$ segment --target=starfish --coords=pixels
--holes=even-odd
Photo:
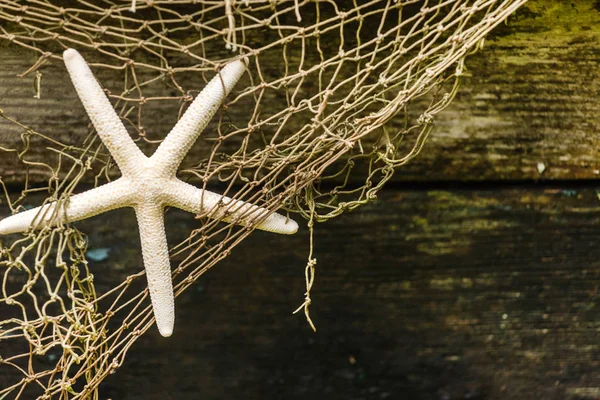
[[[99,136],[119,167],[122,175],[119,179],[79,194],[71,196],[64,207],[55,202],[10,216],[0,221],[0,234],[14,233],[84,219],[121,207],[133,207],[136,213],[140,235],[143,258],[154,315],[160,334],[166,337],[172,335],[174,324],[174,297],[164,220],[164,207],[169,206],[176,207],[195,214],[206,213],[212,218],[247,226],[258,223],[256,228],[267,231],[284,234],[293,234],[299,229],[296,222],[266,209],[195,187],[178,179],[176,173],[180,163],[246,69],[246,61],[235,61],[227,65],[211,80],[197,97],[151,157],[146,157],[134,142],[82,56],[75,49],[68,49],[62,54],[65,64],[77,93]]]

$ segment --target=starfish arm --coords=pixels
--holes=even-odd
[[[131,191],[128,187],[127,182],[122,178],[118,180],[70,197],[64,211],[57,208],[58,202],[54,202],[13,215],[0,221],[0,234],[7,234],[27,231],[32,225],[36,230],[49,225],[56,225],[68,221],[72,222],[94,216],[103,212],[125,206],[132,201]]]
[[[63,54],[65,64],[74,86],[79,97],[102,141],[116,162],[123,174],[136,169],[140,161],[147,158],[136,145],[129,135],[126,129],[82,56],[75,49],[67,49]]]
[[[164,211],[162,206],[155,204],[142,203],[135,207],[139,227],[143,258],[148,284],[149,291],[157,326],[161,335],[165,337],[170,337],[173,331],[175,316],[174,298],[167,242],[164,223]]]
[[[168,176],[174,176],[180,164],[200,134],[208,124],[229,92],[231,91],[246,69],[245,61],[238,60],[227,65],[212,79],[195,99],[181,118],[163,141],[151,158],[156,161],[158,167]]]
[[[234,200],[228,197],[200,189],[179,180],[173,180],[168,188],[168,204],[195,214],[200,214],[208,212],[208,217],[245,226],[250,226],[256,223],[256,221],[261,221],[256,227],[257,229],[282,234],[292,234],[296,233],[298,229],[298,225],[295,221],[277,213],[273,213],[269,216],[270,211],[268,209],[256,206],[242,201]]]

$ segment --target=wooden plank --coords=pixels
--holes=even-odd
[[[312,295],[312,316],[319,330],[313,334],[302,316],[290,314],[303,300],[308,237],[304,222],[298,235],[287,237],[256,232],[177,300],[177,322],[173,338],[163,339],[154,328],[131,348],[125,364],[102,385],[102,397],[127,400],[151,398],[210,399],[252,398],[271,399],[322,398],[335,399],[460,398],[503,399],[594,399],[600,391],[598,331],[600,327],[598,292],[600,273],[600,187],[493,187],[483,190],[462,189],[389,191],[383,198],[355,212],[316,227],[317,280]],[[88,235],[90,248],[110,247],[109,260],[91,264],[98,293],[102,293],[142,267],[134,212],[122,209],[77,224]],[[197,224],[189,214],[171,210],[166,217],[171,245],[186,237]]]
[[[594,179],[600,174],[599,139],[597,131],[600,125],[598,91],[600,84],[600,50],[597,36],[600,29],[600,14],[591,1],[568,2],[532,0],[486,41],[485,49],[469,59],[468,72],[458,98],[436,121],[437,127],[421,155],[411,163],[401,168],[394,179],[401,181],[427,180],[538,179]],[[4,46],[0,49],[3,61],[0,65],[0,108],[8,115],[65,143],[80,145],[86,134],[87,118],[72,89],[62,65],[58,61],[42,67],[42,99],[34,99],[33,74],[22,79],[15,78],[15,74],[23,72],[35,62],[30,53]],[[157,140],[167,133],[176,120],[177,108],[175,104],[149,104],[146,110],[148,136]],[[23,182],[24,170],[14,154],[0,159],[0,170],[5,181]],[[6,146],[21,143],[20,130],[0,119],[0,142]],[[99,73],[99,80],[115,93],[118,89],[119,72]],[[212,143],[200,141],[190,155],[187,165],[205,156]],[[32,159],[50,160],[56,156],[45,151],[46,143],[38,143],[31,151]],[[35,166],[28,172],[33,181],[44,182],[51,172]],[[200,88],[204,85],[201,77],[191,78],[189,86]],[[145,144],[144,151],[149,154],[155,147]],[[93,173],[83,180],[93,182]],[[355,182],[360,182],[360,174],[356,174]]]
[[[172,342],[162,340],[155,332],[143,338],[128,365],[106,384],[107,395],[127,398],[140,383],[148,384],[154,393],[192,399],[200,393],[207,398],[303,398],[327,393],[329,399],[384,398],[587,398],[576,393],[593,393],[599,386],[597,332],[600,322],[597,304],[600,206],[596,188],[580,190],[552,188],[548,189],[519,190],[398,192],[356,214],[317,227],[318,274],[312,313],[319,330],[314,335],[300,316],[289,315],[303,296],[303,269],[307,245],[306,230],[292,239],[260,234],[234,252],[233,256],[199,282],[198,287],[178,300],[178,334]],[[153,383],[157,367],[161,372],[160,383]],[[148,355],[155,350],[162,360]],[[181,374],[179,365],[192,372]]]
[[[600,14],[594,2],[530,1],[510,19],[508,25],[499,28],[488,37],[485,48],[467,62],[471,76],[465,80],[458,98],[440,119],[437,129],[419,159],[399,172],[408,179],[456,180],[515,179],[596,179],[600,172],[598,127],[600,120],[596,111],[600,105],[597,93],[600,86],[598,36],[600,29]]]

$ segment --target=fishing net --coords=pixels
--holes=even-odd
[[[57,135],[63,121],[34,130],[27,117],[36,112],[36,99],[43,98],[51,70],[64,69],[60,58],[65,48],[75,48],[85,56],[135,141],[149,155],[205,84],[228,62],[247,56],[250,65],[192,151],[177,176],[199,187],[218,189],[223,194],[305,220],[312,235],[306,272],[307,293],[301,307],[311,324],[308,309],[316,262],[312,250],[313,226],[372,200],[397,169],[419,154],[432,129],[436,115],[454,99],[466,56],[480,48],[485,36],[527,0],[379,0],[375,1],[291,0],[155,0],[135,1],[33,0],[28,2],[0,0],[0,52],[16,49],[33,58],[30,66],[13,73],[33,83],[33,97],[25,112],[10,108],[10,97],[0,103],[2,216],[23,210],[33,195],[42,193],[47,201],[64,202],[83,187],[98,186],[119,177],[119,170],[91,127],[83,134]],[[73,224],[68,224],[1,238],[0,398],[80,399],[98,397],[98,384],[118,369],[135,340],[154,324],[143,271],[138,265],[120,285],[99,294],[86,257],[88,238]],[[253,230],[198,216],[197,226],[182,243],[171,244],[170,255],[178,260],[172,271],[176,294],[180,294],[233,249]],[[74,91],[69,83],[64,83],[64,93]]]

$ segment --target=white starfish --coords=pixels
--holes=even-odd
[[[197,214],[209,212],[209,217],[246,226],[259,221],[258,229],[285,234],[294,234],[298,229],[297,223],[279,214],[272,214],[266,209],[194,187],[176,178],[176,171],[184,157],[217,110],[224,99],[245,71],[246,65],[241,61],[232,62],[223,68],[204,88],[151,157],[146,157],[134,143],[82,56],[76,50],[67,49],[62,56],[75,88],[92,122],[104,144],[114,158],[122,174],[118,180],[71,197],[65,207],[57,209],[56,202],[11,216],[0,221],[0,234],[8,234],[60,223],[84,219],[119,207],[134,207],[139,227],[143,257],[154,313],[159,331],[164,337],[171,336],[174,325],[174,299],[167,243],[164,225],[164,206],[172,206]]]

